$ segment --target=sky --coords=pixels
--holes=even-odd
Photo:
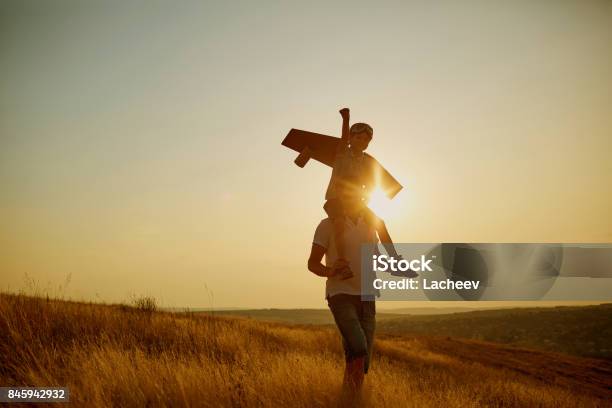
[[[279,144],[291,127],[337,136],[341,128],[340,107],[350,107],[352,121],[368,122],[375,130],[369,150],[406,188],[393,200],[377,206],[396,242],[612,242],[612,3],[608,1],[273,2],[135,1],[58,1],[3,1],[0,10],[0,290],[15,291],[36,288],[69,298],[122,303],[135,296],[153,296],[165,307],[324,307],[324,280],[308,272],[306,265],[314,230],[324,215],[322,207],[330,170],[313,161],[301,170],[292,163],[296,155]]]

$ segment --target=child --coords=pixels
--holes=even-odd
[[[364,153],[373,136],[373,129],[366,123],[355,123],[349,128],[349,108],[339,110],[343,120],[342,129],[342,136],[337,148],[332,173],[326,194],[326,201],[324,208],[332,223],[338,258],[332,269],[343,279],[347,279],[353,276],[345,256],[344,233],[347,206],[358,206],[364,220],[374,226],[380,239],[389,255],[401,260],[394,247],[384,221],[375,215],[366,205],[369,195],[375,187],[375,168],[373,159]]]

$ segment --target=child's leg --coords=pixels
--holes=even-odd
[[[370,209],[366,209],[366,218],[373,224],[382,243],[388,256],[395,258],[397,260],[404,259],[401,255],[397,253],[392,240],[389,233],[383,220],[375,215]],[[391,272],[392,276],[400,276],[408,278],[414,278],[419,275],[414,271],[409,269],[407,271]]]
[[[343,215],[332,219],[333,227],[333,231],[337,254],[338,256],[336,261],[333,266],[333,268],[341,279],[345,280],[353,277],[353,272],[350,267],[345,252],[345,239],[344,241],[345,219]]]
[[[381,218],[377,223],[377,232],[379,236],[380,240],[384,247],[388,255],[397,259],[399,256],[393,244],[393,242],[387,229],[386,225]]]
[[[394,246],[391,238],[384,221],[373,213],[369,208],[365,207],[365,217],[367,221],[374,226],[381,242],[383,245],[388,255],[397,259],[399,256]]]
[[[338,260],[344,261],[344,263],[349,263],[346,261],[344,235],[345,215],[341,201],[336,199],[328,199],[324,206],[324,209],[328,215],[333,227],[333,234]]]
[[[332,220],[334,239],[339,262],[342,260],[346,261],[345,249],[344,234],[344,230],[345,222],[344,217],[335,217],[330,220]]]

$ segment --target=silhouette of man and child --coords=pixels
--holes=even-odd
[[[335,152],[332,169],[332,173],[326,193],[324,209],[328,217],[322,220],[316,229],[308,262],[308,269],[315,274],[326,278],[326,300],[342,337],[345,357],[344,385],[352,391],[359,391],[368,370],[373,344],[375,324],[375,302],[373,296],[365,296],[362,288],[361,249],[363,244],[371,244],[377,248],[376,243],[380,240],[389,256],[401,259],[396,251],[384,221],[371,211],[367,206],[369,196],[376,186],[376,173],[375,159],[364,153],[373,137],[373,128],[365,123],[355,123],[349,127],[350,114],[348,107],[340,110],[342,118],[342,136]],[[408,277],[413,277],[417,275],[410,270]],[[325,266],[321,263],[325,255]]]

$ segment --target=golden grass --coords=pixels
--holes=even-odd
[[[310,407],[338,406],[347,403],[341,399],[343,360],[339,336],[334,329],[312,326],[306,327],[260,322],[247,319],[162,312],[125,306],[78,303],[17,295],[0,294],[0,383],[5,386],[69,386],[72,405],[80,406],[208,406],[240,407],[271,406]],[[428,338],[398,338],[377,339],[371,371],[366,377],[362,406],[415,407],[441,406],[454,407],[554,407],[605,406],[609,390],[609,373],[604,373],[593,389],[584,388],[579,377],[573,383],[571,372],[560,382],[508,366],[487,364],[461,357],[462,343]],[[554,364],[560,357],[538,353],[538,363]],[[563,360],[564,365],[591,360]],[[477,344],[493,353],[486,343]]]

